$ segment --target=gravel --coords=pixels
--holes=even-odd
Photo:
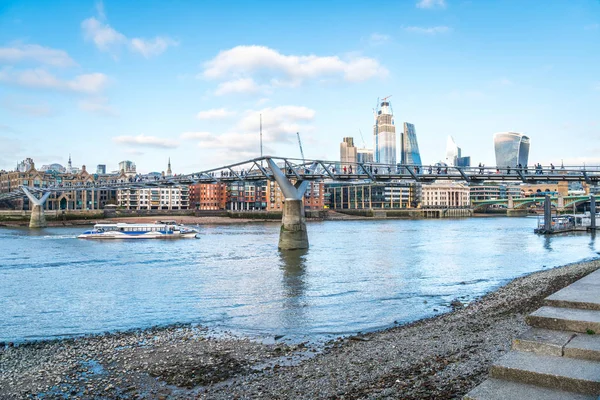
[[[296,344],[281,343],[277,340],[266,343],[228,335],[215,336],[205,328],[187,325],[67,339],[26,343],[20,345],[0,344],[0,399],[42,398],[47,399],[205,399],[306,399],[325,398],[348,399],[444,399],[459,398],[484,379],[491,364],[508,350],[512,338],[527,329],[524,317],[539,307],[543,298],[600,267],[600,260],[594,260],[534,273],[514,280],[505,286],[464,307],[457,303],[453,312],[382,331],[338,339],[322,345],[304,343]]]

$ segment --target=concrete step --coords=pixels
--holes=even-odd
[[[593,310],[600,310],[600,269],[594,272],[551,295],[544,300],[545,305],[554,307],[573,308]]]
[[[586,333],[589,329],[600,334],[600,311],[544,306],[526,317],[526,321],[530,326],[538,328],[557,330],[561,330]]]
[[[555,356],[560,357],[564,355],[563,349],[573,338],[577,336],[578,333],[566,331],[560,331],[536,328],[531,328],[514,339],[512,343],[512,350],[532,352],[539,354]]]
[[[522,351],[533,352],[537,354],[568,357],[596,361],[600,361],[600,334],[591,335],[584,333],[580,333],[565,331],[559,331],[536,328],[531,328],[513,340],[512,349],[518,351]]]
[[[591,335],[583,334],[579,334],[571,340],[563,349],[563,355],[566,357],[576,358],[595,361],[600,361],[600,334]]]
[[[496,362],[490,369],[490,378],[502,379],[522,383],[571,392],[600,396],[600,362],[536,354],[529,352],[511,351]]]
[[[465,395],[463,399],[468,400],[518,400],[522,399],[531,400],[596,400],[598,396],[563,391],[510,381],[494,379],[488,379]]]

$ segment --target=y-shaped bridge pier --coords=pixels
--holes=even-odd
[[[294,185],[289,181],[286,176],[275,163],[271,158],[266,158],[274,178],[279,186],[285,198],[283,206],[282,220],[278,248],[282,250],[308,249],[309,245],[305,219],[305,213],[303,201],[303,197],[309,183],[307,180],[298,180]],[[312,172],[319,165],[315,162],[308,170]]]
[[[49,196],[50,196],[51,192],[44,193],[40,199],[36,198],[25,186],[21,188],[33,206],[32,208],[29,227],[32,228],[42,228],[47,227],[47,223],[44,212],[44,205]]]

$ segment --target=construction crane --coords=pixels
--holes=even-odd
[[[300,136],[298,131],[297,133],[297,137],[301,154],[303,162],[304,164],[305,162],[305,157],[304,155],[302,146]]]
[[[365,143],[363,135],[361,129],[359,129],[359,131],[363,145],[363,148],[366,148],[366,143]]]

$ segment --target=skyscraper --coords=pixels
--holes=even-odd
[[[400,163],[404,165],[422,165],[416,134],[416,132],[414,124],[404,122],[404,131],[401,140],[401,159]]]
[[[530,138],[527,136],[520,133],[512,132],[500,132],[494,134],[494,143],[496,162],[496,167],[514,167],[519,165],[527,166],[528,160],[528,156],[530,145]]]
[[[98,164],[97,167],[96,173],[99,174],[106,174],[106,165],[102,164]]]
[[[390,103],[385,97],[376,111],[375,117],[374,134],[374,154],[375,162],[384,164],[395,165],[396,163],[396,134],[393,113]]]
[[[353,165],[353,169],[355,164],[357,161],[357,149],[354,145],[352,137],[344,137],[340,145],[340,160],[342,168],[345,166]]]
[[[446,153],[446,164],[450,166],[454,166],[455,165],[456,159],[461,157],[461,148],[457,146],[452,136],[448,136],[447,140]]]
[[[372,149],[361,148],[357,148],[357,162],[360,163],[372,163],[374,162],[373,151]]]

